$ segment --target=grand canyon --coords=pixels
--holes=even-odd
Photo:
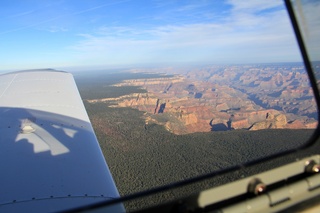
[[[152,72],[162,73],[162,77],[152,78],[130,79],[111,85],[115,87],[136,86],[147,92],[133,93],[113,98],[87,99],[89,103],[104,102],[109,103],[111,107],[131,107],[144,112],[145,128],[154,123],[162,125],[169,131],[175,134],[185,134],[197,132],[222,131],[241,129],[251,130],[270,129],[311,129],[317,127],[317,110],[308,78],[303,66],[298,64],[267,64],[263,65],[251,65],[207,66],[200,68],[179,68],[153,69]],[[150,72],[150,69],[135,69],[129,71],[139,73]]]

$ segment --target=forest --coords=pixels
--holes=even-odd
[[[124,72],[121,70],[115,71],[110,72],[106,71],[97,71],[85,72],[73,73],[75,80],[82,98],[83,99],[92,99],[107,98],[111,98],[120,96],[132,93],[142,93],[147,91],[140,88],[132,86],[119,87],[115,87],[111,85],[121,82],[123,80],[138,79],[147,78],[163,78],[163,75],[148,73],[136,73]],[[166,75],[166,77],[172,77],[172,75]]]
[[[169,132],[162,126],[155,124],[150,124],[146,126],[143,117],[143,112],[130,108],[120,108],[108,107],[108,103],[89,103],[84,100],[88,98],[99,98],[114,97],[135,92],[144,92],[140,87],[112,87],[111,85],[125,79],[141,78],[141,76],[155,78],[155,74],[122,74],[106,74],[93,78],[76,78],[77,84],[100,145],[121,196],[127,195],[201,175],[270,155],[271,154],[298,147],[307,141],[314,130],[298,130],[282,129],[251,131],[244,130],[220,131],[182,135],[176,135]],[[125,205],[128,212],[146,205],[150,205],[172,199],[175,195],[169,193],[152,199],[135,201]],[[208,183],[203,183],[202,185],[179,194],[180,196],[208,187]]]

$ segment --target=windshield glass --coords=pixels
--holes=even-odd
[[[313,93],[283,1],[151,1],[147,0],[137,1],[28,1],[11,1],[1,2],[0,35],[2,42],[0,54],[1,72],[42,68],[49,68],[72,72],[101,148],[120,194],[124,196],[217,171],[299,147],[306,143],[318,125],[318,113]],[[168,194],[147,203],[139,202],[125,206],[128,211],[172,199],[172,195]],[[318,35],[310,34],[310,44],[319,48]],[[319,52],[311,50],[312,60],[319,61]],[[191,192],[211,186],[206,182]],[[319,4],[315,3],[316,7],[307,7],[318,12]],[[313,64],[318,70],[320,64]],[[314,11],[306,14],[319,14]]]
[[[319,89],[320,69],[320,46],[319,42],[320,32],[320,16],[317,12],[320,8],[320,3],[316,1],[308,0],[301,1],[292,1],[293,8],[302,36],[302,37],[312,68],[318,83],[318,87]]]

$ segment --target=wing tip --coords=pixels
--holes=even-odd
[[[1,75],[16,74],[24,73],[33,72],[54,72],[67,73],[69,72],[58,70],[57,70],[50,68],[43,68],[41,69],[31,69],[16,71],[6,73],[2,74],[0,74],[1,77]]]

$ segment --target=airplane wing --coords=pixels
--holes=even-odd
[[[72,75],[65,72],[49,70],[31,70],[0,75],[0,169],[1,173],[0,178],[1,189],[0,198],[0,212],[23,212],[27,209],[37,212],[54,212],[120,197],[100,148]],[[118,212],[124,211],[123,205],[119,204],[110,208]]]

